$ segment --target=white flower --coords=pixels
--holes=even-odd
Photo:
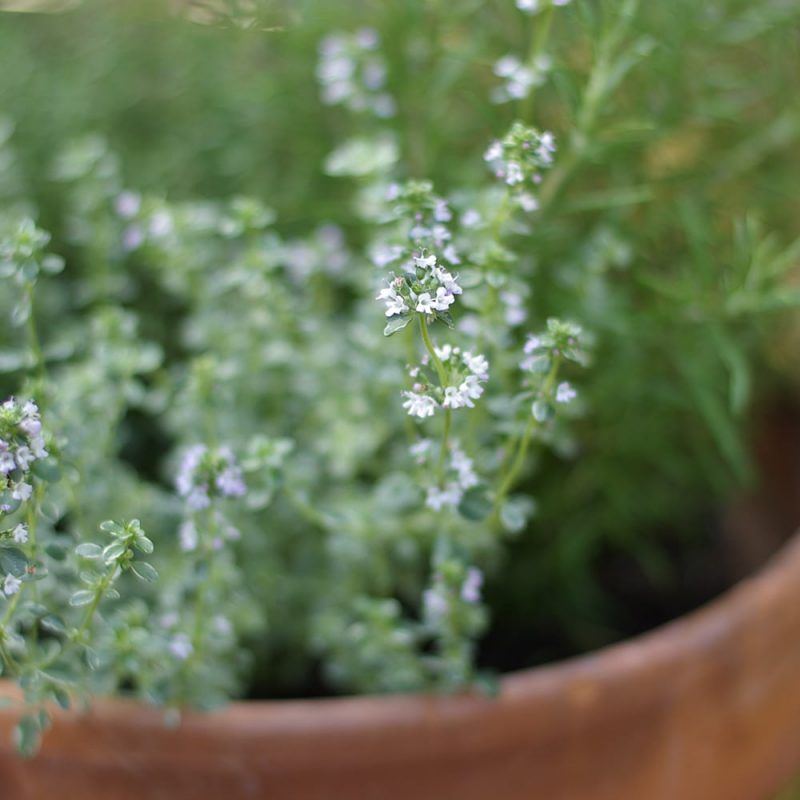
[[[516,0],[516,5],[519,10],[531,15],[537,13],[540,9],[540,0]]]
[[[435,487],[428,487],[425,505],[435,511],[439,511],[446,506],[456,507],[460,503],[463,496],[463,491],[457,483],[451,482],[443,489]]]
[[[149,231],[150,235],[157,239],[165,237],[172,233],[174,225],[172,217],[169,211],[165,210],[161,210],[154,213],[149,222]]]
[[[208,495],[207,487],[201,485],[193,488],[191,490],[185,499],[187,508],[191,511],[199,511],[207,508],[210,504],[210,499]]]
[[[452,218],[452,214],[446,202],[440,199],[436,201],[434,209],[434,219],[438,222],[449,222]]]
[[[461,589],[461,596],[462,600],[468,603],[476,603],[480,601],[481,595],[481,589],[483,582],[483,575],[481,571],[474,567],[468,569],[467,575]]]
[[[430,439],[421,439],[409,448],[410,455],[414,458],[416,462],[421,464],[425,462],[433,447],[433,441]]]
[[[502,145],[499,141],[495,140],[488,148],[484,155],[484,160],[488,162],[496,161],[502,159],[503,155],[503,149]]]
[[[527,192],[520,192],[515,198],[516,201],[521,208],[528,213],[538,210],[539,204],[535,196]]]
[[[446,614],[448,610],[448,603],[447,598],[443,595],[442,591],[435,588],[425,590],[423,594],[423,602],[426,616],[434,620],[438,620]]]
[[[30,498],[33,490],[31,485],[25,482],[19,482],[12,492],[12,498],[24,502]]]
[[[524,180],[524,175],[520,166],[517,162],[511,161],[506,164],[506,171],[505,181],[508,186],[518,184]]]
[[[465,397],[458,387],[450,386],[445,388],[443,407],[454,409],[464,407],[469,403],[468,398]]]
[[[415,265],[420,268],[426,269],[435,267],[437,259],[435,255],[432,254],[427,256],[415,256],[414,261]]]
[[[246,486],[243,480],[241,471],[237,466],[230,464],[215,478],[215,484],[220,493],[226,497],[240,497],[246,494]]]
[[[33,454],[36,459],[42,459],[48,457],[48,452],[45,447],[44,440],[41,435],[37,435],[32,438],[30,443]]]
[[[563,382],[558,385],[556,392],[556,402],[564,404],[571,402],[577,395],[577,393],[568,382]]]
[[[20,469],[27,471],[30,465],[35,459],[34,455],[28,447],[24,446],[17,447],[16,456],[16,461]]]
[[[402,297],[398,295],[394,299],[387,301],[385,314],[387,317],[408,312],[409,308]]]
[[[448,244],[443,251],[442,254],[445,260],[452,264],[460,264],[461,260],[455,248],[452,244]]]
[[[434,347],[434,351],[439,358],[444,362],[449,360],[454,353],[458,351],[458,348],[453,348],[453,346],[449,344],[445,344],[440,347]]]
[[[467,209],[462,216],[461,221],[462,226],[466,228],[474,228],[481,224],[482,218],[479,212],[474,209]],[[502,148],[500,154],[502,156]]]
[[[123,191],[117,197],[114,204],[117,214],[122,218],[127,219],[135,216],[139,212],[141,205],[141,196],[137,193],[130,191]]]
[[[192,655],[194,649],[190,640],[186,634],[178,632],[168,642],[168,647],[172,655],[179,660],[184,661]]]
[[[19,591],[21,584],[21,580],[9,572],[5,577],[3,585],[3,592],[8,596],[14,595]]]
[[[430,417],[434,415],[437,405],[435,400],[431,397],[427,395],[414,392],[406,391],[402,393],[406,399],[403,404],[403,408],[407,409],[409,415],[421,418]]]
[[[453,303],[455,298],[454,298],[453,294],[443,287],[439,287],[436,292],[436,298],[432,301],[433,308],[439,311],[446,311]]]
[[[433,299],[429,292],[421,293],[417,299],[416,310],[421,313],[432,314],[435,308]]]
[[[494,65],[494,71],[497,76],[507,78],[513,76],[514,74],[522,65],[519,59],[514,55],[507,55],[500,58]]]
[[[0,452],[0,474],[6,475],[13,471],[16,467],[16,463],[12,453],[3,451],[5,452]]]
[[[473,356],[471,352],[463,352],[462,359],[464,363],[471,372],[481,380],[488,380],[489,361],[481,354]]]
[[[450,468],[458,473],[458,482],[460,487],[465,490],[476,486],[479,482],[478,477],[473,468],[473,462],[455,442],[452,448],[450,460]]]
[[[463,381],[459,388],[462,394],[467,398],[474,400],[480,398],[484,391],[483,387],[480,385],[479,378],[475,375],[469,375]],[[473,405],[467,400],[464,401],[470,408]]]
[[[541,342],[540,337],[533,334],[529,334],[525,344],[523,350],[525,354],[530,354],[540,347]]]
[[[443,288],[453,295],[461,295],[463,292],[462,288],[457,284],[456,280],[452,274],[446,270],[439,268],[433,272],[437,280],[441,283]]]
[[[19,427],[30,436],[37,436],[41,431],[42,426],[40,419],[37,417],[25,417],[20,423]]]
[[[22,544],[26,543],[28,540],[28,531],[27,526],[23,523],[18,523],[12,532],[12,537],[15,543]]]

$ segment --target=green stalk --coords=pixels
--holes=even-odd
[[[516,453],[510,466],[501,479],[496,493],[492,521],[496,524],[499,520],[500,509],[506,497],[516,483],[526,460],[530,443],[533,435],[540,425],[536,418],[531,414],[525,429],[514,445],[508,450]],[[560,364],[560,357],[556,357],[553,361],[541,392],[541,397],[547,397],[552,393],[557,377]]]
[[[436,371],[442,390],[447,386],[447,375],[443,364],[435,351],[428,329],[426,315],[419,313],[418,318],[422,338]],[[444,478],[444,470],[448,448],[452,417],[452,409],[446,408],[444,416],[444,426],[437,471],[437,477],[440,484]]]
[[[544,52],[551,28],[555,10],[555,6],[551,4],[539,17],[540,24],[534,24],[530,48],[527,59],[527,63],[531,68],[535,68],[536,63]],[[528,95],[519,101],[519,117],[523,122],[530,117],[532,111],[535,92],[537,87],[533,85]]]

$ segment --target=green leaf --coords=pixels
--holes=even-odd
[[[69,604],[74,607],[78,607],[87,605],[93,602],[95,596],[94,592],[87,590],[78,590],[69,598]]]
[[[60,562],[65,560],[68,550],[65,545],[57,542],[50,542],[45,548],[45,553],[54,560]]]
[[[100,530],[106,532],[113,534],[119,534],[124,532],[122,527],[117,523],[112,520],[107,520],[102,522],[99,526]]]
[[[149,554],[153,552],[154,548],[153,542],[143,534],[136,537],[134,541],[134,547],[145,554]]]
[[[85,542],[78,545],[75,549],[76,556],[77,555],[84,558],[95,559],[102,557],[103,553],[103,549],[98,545],[94,543]]]
[[[536,421],[540,423],[546,422],[554,416],[555,412],[554,406],[550,403],[543,400],[537,400],[532,405],[531,412]]]
[[[31,470],[36,477],[48,483],[54,483],[60,480],[61,474],[60,469],[57,462],[51,458],[36,461],[32,466]]]
[[[465,493],[458,507],[458,512],[466,519],[473,521],[479,521],[483,520],[489,516],[493,509],[493,504],[486,491],[485,487],[474,487]]]
[[[64,269],[65,263],[63,258],[56,254],[46,254],[42,260],[41,265],[43,271],[47,274],[52,275],[60,273]]]
[[[102,556],[106,564],[110,564],[116,561],[125,554],[128,548],[123,544],[118,541],[107,546],[102,552]]]
[[[534,503],[530,498],[524,497],[513,497],[507,499],[502,505],[500,511],[500,519],[503,526],[506,530],[512,533],[517,533],[523,530],[526,526],[529,518],[534,509]]]
[[[6,573],[10,573],[18,577],[25,574],[28,566],[28,561],[24,553],[17,548],[11,547],[4,547],[0,549],[0,568]]]
[[[132,564],[130,568],[137,577],[146,582],[156,582],[158,579],[158,573],[151,565],[145,562],[137,561]]]
[[[37,752],[40,742],[40,730],[38,721],[33,715],[29,715],[22,718],[15,727],[13,734],[13,741],[16,748],[20,755],[24,757],[32,757]]]
[[[71,703],[70,696],[63,688],[57,687],[51,687],[50,692],[56,703],[64,710],[69,710]]]
[[[455,329],[455,323],[452,316],[449,312],[441,311],[437,311],[435,315],[437,319],[441,321],[450,329]]]
[[[40,625],[45,629],[50,632],[58,634],[66,634],[66,625],[62,618],[54,614],[47,614],[40,619]]]
[[[405,315],[399,315],[395,316],[388,321],[384,329],[384,336],[388,337],[405,328],[410,323],[413,317],[410,313]]]

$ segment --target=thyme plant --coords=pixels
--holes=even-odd
[[[174,4],[180,14],[152,29],[147,3],[129,19],[90,1],[58,19],[0,20],[0,62],[32,63],[23,43],[54,35],[53,24],[106,31],[113,56],[98,48],[95,66],[128,88],[140,50],[131,30],[198,69],[189,119],[217,104],[230,110],[215,122],[225,141],[200,142],[164,98],[146,98],[134,119],[175,122],[181,146],[140,147],[102,115],[84,124],[58,105],[51,139],[36,125],[35,101],[49,93],[30,68],[13,90],[0,70],[6,104],[0,130],[0,417],[0,647],[3,675],[19,684],[16,742],[22,754],[34,753],[57,705],[66,708],[115,692],[163,706],[170,721],[188,707],[211,709],[238,695],[287,696],[300,691],[495,691],[495,671],[480,644],[505,617],[527,616],[524,637],[533,641],[557,618],[580,648],[601,641],[578,624],[604,606],[591,565],[601,547],[628,548],[652,575],[663,562],[655,530],[685,522],[744,483],[749,475],[744,419],[754,386],[767,381],[767,313],[794,307],[800,296],[787,276],[800,255],[800,244],[782,245],[786,224],[754,179],[736,224],[719,224],[669,169],[697,144],[659,139],[666,124],[675,138],[671,94],[647,81],[649,60],[667,59],[676,35],[657,9],[634,1],[522,0],[493,4],[369,4],[366,20],[336,4],[251,2]],[[716,48],[779,41],[781,23],[799,13],[778,0],[758,14],[734,0],[708,6]],[[760,139],[745,138],[685,183],[710,187],[723,168],[743,176],[800,134],[797,108]],[[290,65],[252,83],[226,72],[232,48]],[[236,146],[235,126],[262,103],[272,117],[262,129],[270,158],[258,163],[256,142]],[[73,100],[87,90],[83,65],[54,82]],[[776,77],[765,104],[778,114],[784,84]],[[779,233],[767,233],[752,210],[762,210]],[[125,43],[132,61],[115,73]],[[97,107],[117,108],[113,91]]]

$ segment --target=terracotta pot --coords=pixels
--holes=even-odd
[[[6,711],[0,718],[0,796],[5,800],[63,797],[69,800],[291,799],[504,800],[762,800],[783,783],[800,764],[800,534],[760,572],[699,611],[641,637],[588,656],[507,676],[499,700],[468,697],[434,698],[421,696],[240,703],[212,715],[188,714],[178,729],[165,729],[160,712],[121,700],[99,701],[90,713],[59,713],[40,754],[31,762],[19,760],[6,745],[13,720]]]

